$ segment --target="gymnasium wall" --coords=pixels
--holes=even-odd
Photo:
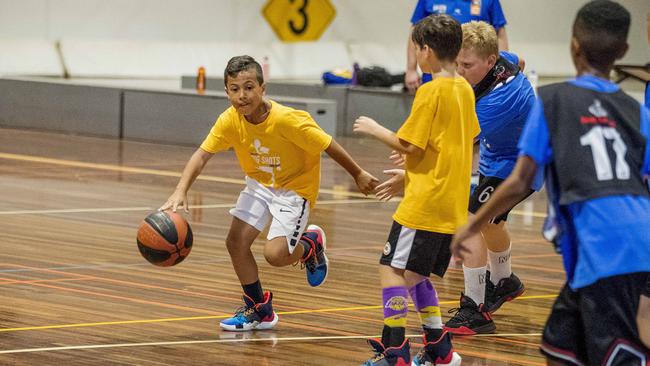
[[[318,43],[286,45],[280,42],[260,14],[266,0],[21,0],[0,0],[0,74],[25,74],[54,75],[62,73],[59,61],[53,52],[55,42],[59,40],[66,65],[74,76],[115,76],[172,77],[194,72],[198,64],[208,65],[208,72],[220,72],[225,60],[235,52],[246,52],[258,57],[268,55],[271,59],[271,75],[278,77],[315,78],[322,70],[348,66],[354,60],[385,65],[395,72],[403,69],[410,16],[416,0],[331,0],[337,10],[337,16]],[[507,19],[511,49],[526,57],[529,69],[536,69],[541,75],[571,75],[573,70],[568,53],[570,26],[576,11],[586,0],[502,0]],[[622,62],[639,64],[650,61],[650,51],[645,34],[646,15],[650,10],[649,0],[620,0],[634,15],[630,38],[631,50]]]

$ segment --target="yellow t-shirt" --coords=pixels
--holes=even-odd
[[[473,139],[481,132],[475,110],[475,97],[471,87],[463,77],[456,78],[437,78],[421,86],[416,93],[410,115],[397,133],[397,137],[414,145],[423,150],[407,156],[406,161],[405,190],[404,197],[393,216],[394,221],[409,228],[449,234],[453,234],[458,227],[466,223],[470,190]]]
[[[249,122],[231,106],[220,115],[210,132],[200,147],[210,153],[215,153],[232,147],[245,174],[266,186],[294,191],[310,202],[311,207],[315,206],[320,184],[320,153],[328,148],[332,140],[331,136],[324,132],[307,112],[287,107],[272,101],[272,107],[266,120],[256,125]]]

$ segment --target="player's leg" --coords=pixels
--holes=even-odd
[[[230,331],[246,331],[256,329],[270,329],[277,323],[278,317],[272,309],[272,293],[263,291],[258,275],[258,268],[250,248],[260,231],[253,226],[234,216],[226,242],[227,248],[231,257],[232,263],[244,291],[244,307],[238,310],[233,317],[223,320],[220,324],[222,329]]]
[[[646,287],[643,294],[641,296],[637,317],[637,326],[639,330],[639,335],[642,342],[646,347],[650,349],[650,274],[646,282]]]
[[[453,334],[464,335],[471,335],[481,333],[490,333],[495,331],[496,327],[489,314],[486,313],[484,303],[485,303],[487,271],[487,257],[485,244],[481,235],[475,235],[466,242],[467,246],[470,251],[465,257],[463,263],[464,284],[465,290],[460,297],[460,305],[456,312],[445,324],[445,329]]]
[[[547,360],[547,365],[583,365],[587,364],[587,357],[584,342],[585,331],[581,314],[578,293],[571,290],[567,284],[565,284],[555,302],[544,329],[540,348]]]
[[[640,330],[637,326],[637,320],[641,298],[649,273],[643,272],[604,278],[589,286],[579,289],[581,312],[583,318],[585,331],[584,338],[586,353],[588,357],[586,364],[619,366],[626,365],[646,365],[650,363],[650,350],[642,344],[640,337]]]
[[[482,233],[486,243],[490,269],[488,278],[486,282],[486,292],[485,307],[488,312],[492,313],[499,309],[505,302],[510,301],[523,294],[525,287],[519,278],[512,272],[511,249],[511,242],[509,234],[506,227],[507,212],[494,220],[483,228]]]
[[[510,210],[494,218],[481,231],[487,249],[488,261],[490,269],[487,273],[485,294],[485,310],[491,313],[496,311],[504,302],[509,301],[521,295],[525,289],[518,277],[512,272],[511,251],[511,244],[510,237],[505,225]],[[499,185],[503,183],[503,178],[480,176],[479,186],[475,190],[470,199],[469,211],[474,214],[482,205],[488,201]],[[528,196],[535,191],[530,190]]]
[[[411,364],[409,341],[405,338],[406,320],[408,309],[408,291],[404,277],[404,269],[406,261],[402,254],[408,255],[409,249],[412,245],[414,230],[402,227],[399,223],[394,222],[381,258],[379,271],[382,289],[382,303],[384,322],[381,340],[372,339],[368,341],[376,355],[365,362],[363,366],[390,366]]]
[[[224,320],[219,324],[223,329],[231,331],[245,331],[255,329],[269,329],[277,323],[278,319],[272,308],[272,293],[264,292],[258,276],[258,268],[254,257],[251,251],[251,245],[267,224],[270,216],[268,208],[268,196],[256,186],[260,183],[247,179],[247,187],[241,192],[236,205],[230,212],[234,217],[226,241],[226,246],[230,255],[233,266],[244,291],[244,307],[238,310],[233,317]]]
[[[276,191],[269,207],[272,218],[264,251],[265,258],[272,266],[284,266],[299,262],[305,267],[308,283],[312,286],[319,286],[326,280],[328,272],[328,259],[326,255],[326,234],[318,225],[307,225],[309,219],[310,209],[309,202],[292,191]]]
[[[409,292],[422,325],[424,346],[413,359],[413,365],[460,365],[461,357],[454,351],[451,341],[451,336],[443,327],[438,295],[434,285],[429,279],[429,275],[432,273],[442,277],[446,271],[451,255],[449,248],[451,243],[452,235],[417,230],[415,236],[413,246],[406,267],[405,277]]]
[[[460,297],[460,306],[455,314],[446,322],[445,327],[449,332],[460,335],[471,335],[479,333],[493,333],[496,327],[489,314],[485,314],[485,305],[487,282],[487,263],[486,244],[482,235],[475,235],[465,242],[470,251],[465,257],[463,262],[464,290]],[[473,215],[489,198],[495,187],[493,178],[480,175],[478,184],[470,196],[469,209],[469,214]]]

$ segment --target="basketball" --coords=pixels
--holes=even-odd
[[[175,265],[183,261],[189,254],[191,250],[193,241],[193,237],[191,228],[187,222],[180,214],[170,211],[157,211],[147,216],[140,225],[137,234],[137,245],[140,252],[145,259],[151,263],[158,266],[166,267]]]

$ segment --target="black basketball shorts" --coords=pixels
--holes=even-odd
[[[588,365],[629,366],[650,364],[650,350],[644,347],[639,338],[639,332],[636,321],[640,298],[650,277],[650,273],[644,272],[605,278],[589,286],[573,291],[565,284],[554,305],[543,332],[541,352],[550,358],[571,365]]]
[[[451,256],[450,247],[452,235],[413,229],[403,226],[394,221],[382,255],[380,260],[380,264],[386,265],[396,268],[409,270],[427,277],[432,273],[437,275],[443,277],[448,267]]]
[[[479,175],[479,182],[470,197],[468,212],[474,214],[479,210],[481,206],[487,202],[498,186],[504,182],[504,179],[493,177]],[[507,221],[508,214],[510,213],[511,209],[489,221],[494,224],[498,224],[502,221]],[[535,192],[531,188],[526,197],[522,201]]]

